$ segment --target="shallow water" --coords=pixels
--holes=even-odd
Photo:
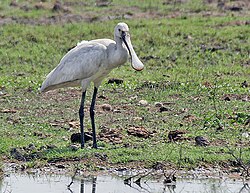
[[[141,183],[141,187],[134,183],[131,184],[131,186],[124,184],[123,178],[105,175],[95,177],[91,177],[82,179],[75,179],[73,184],[70,187],[70,189],[67,188],[71,181],[71,177],[60,175],[41,175],[35,174],[31,175],[23,174],[11,173],[5,176],[0,182],[0,189],[1,193],[7,193],[11,192],[16,193],[81,193],[148,193],[146,192],[155,193],[180,192],[196,193],[207,192],[219,193],[230,192],[250,192],[248,188],[243,188],[243,183],[240,181],[235,181],[227,179],[181,179],[177,179],[176,185],[168,186],[164,185],[163,180],[155,181],[157,180],[143,181]]]

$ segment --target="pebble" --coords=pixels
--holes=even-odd
[[[143,119],[143,117],[133,117],[133,121],[142,121]]]
[[[143,106],[147,106],[148,104],[149,103],[145,100],[140,100],[139,103],[139,105]]]
[[[12,148],[10,151],[10,153],[11,157],[12,157],[17,160],[22,161],[26,161],[26,158],[24,157],[22,152],[16,148]]]
[[[105,111],[112,111],[112,106],[108,104],[104,104],[102,105],[101,106],[102,110]]]
[[[241,85],[243,88],[247,88],[249,85],[246,80],[245,81],[241,83]]]
[[[36,148],[34,144],[29,144],[29,147],[27,147],[31,150],[35,150]]]
[[[1,91],[0,92],[0,96],[5,95],[5,92]]]
[[[201,146],[208,146],[210,143],[207,139],[202,136],[199,136],[195,137],[195,139],[196,145]]]
[[[73,144],[68,147],[73,151],[76,151],[80,148],[76,145]]]
[[[113,78],[108,80],[108,84],[111,84],[116,83],[118,86],[118,84],[122,84],[124,81],[121,79]]]
[[[166,107],[162,106],[163,107],[160,107],[159,111],[161,112],[170,111],[170,109]]]
[[[163,105],[163,103],[159,102],[155,102],[154,105],[156,107],[162,107]]]
[[[249,133],[248,132],[244,132],[243,134],[242,132],[242,137],[247,138],[249,138]]]

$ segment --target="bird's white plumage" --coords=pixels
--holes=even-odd
[[[51,90],[57,88],[69,86],[78,86],[82,79],[87,79],[97,73],[103,65],[104,67],[107,56],[106,47],[102,44],[90,42],[85,41],[85,42],[78,45],[67,53],[62,59],[57,67],[49,73],[41,87],[41,91]]]
[[[143,70],[143,65],[137,56],[134,50],[130,40],[129,29],[126,23],[118,23],[114,31],[114,41],[109,39],[100,39],[89,41],[83,41],[77,44],[77,46],[69,51],[61,60],[57,67],[50,72],[47,76],[41,87],[41,91],[45,92],[54,89],[64,87],[75,86],[82,85],[82,96],[79,111],[81,138],[80,136],[82,149],[85,143],[84,126],[83,122],[84,118],[84,105],[86,90],[92,80],[94,83],[94,90],[92,99],[90,107],[90,114],[92,129],[93,144],[93,148],[97,148],[96,135],[95,123],[94,119],[95,115],[94,110],[96,98],[98,89],[103,79],[112,69],[121,65],[125,63],[130,55],[132,67],[136,70]]]
[[[82,86],[83,90],[87,90],[86,89],[92,80],[97,88],[105,76],[114,68],[119,66],[123,64],[127,61],[128,55],[128,49],[132,50],[132,65],[135,69],[140,70],[143,68],[143,65],[135,53],[131,44],[129,35],[127,36],[127,40],[129,48],[123,43],[121,36],[121,31],[128,32],[128,26],[124,23],[120,23],[116,26],[114,35],[115,37],[115,41],[108,39],[100,39],[89,41],[83,41],[77,44],[77,46],[69,51],[61,60],[57,67],[50,72],[43,83],[40,90],[44,92],[58,88],[73,86]]]

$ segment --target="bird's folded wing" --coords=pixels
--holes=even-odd
[[[95,42],[84,41],[68,52],[61,60],[57,67],[50,72],[47,76],[41,87],[41,91],[45,91],[50,90],[54,87],[59,88],[55,86],[58,85],[70,82],[74,82],[89,78],[100,70],[103,63],[107,58],[106,46]]]

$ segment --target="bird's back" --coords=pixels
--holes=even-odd
[[[79,86],[83,79],[88,79],[100,70],[107,60],[107,47],[104,43],[108,44],[112,43],[112,40],[108,41],[101,41],[101,39],[99,44],[99,41],[96,40],[92,41],[84,41],[80,42],[77,46],[70,50],[61,60],[57,67],[50,72],[43,83],[40,91],[44,92],[58,88],[72,86]]]

